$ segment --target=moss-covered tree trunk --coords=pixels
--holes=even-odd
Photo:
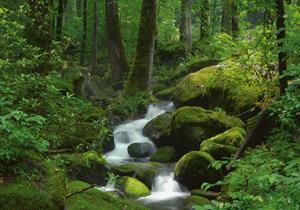
[[[84,0],[83,5],[83,30],[82,35],[81,48],[80,61],[80,65],[84,65],[84,59],[86,47],[87,37],[87,0]]]
[[[118,10],[118,6],[116,0],[105,0],[106,16],[106,24],[107,44],[108,54],[109,54],[112,71],[112,77],[114,82],[123,81],[124,77],[128,71],[128,64],[126,58],[125,51],[122,39],[121,31],[120,26]]]
[[[64,0],[59,0],[58,5],[58,14],[56,22],[56,40],[59,41],[61,40],[62,32],[63,23],[64,7]]]
[[[287,68],[287,54],[285,50],[283,49],[284,45],[284,40],[286,37],[285,18],[284,4],[284,0],[276,0],[277,18],[277,23],[276,21],[277,29],[277,39],[279,51],[278,54],[278,58],[279,68],[278,66],[280,77],[281,75],[280,82],[280,93],[282,94],[284,93],[286,88],[288,85],[288,81],[286,77],[282,77]]]
[[[226,33],[227,34],[232,35],[232,4],[232,0],[225,0],[223,1],[223,5],[222,22],[222,32]]]
[[[209,15],[210,9],[209,0],[202,0],[201,4],[200,17],[200,22],[201,20],[200,27],[200,40],[204,40],[208,38],[209,36]]]
[[[93,3],[93,34],[92,38],[93,40],[92,61],[92,65],[91,74],[96,74],[97,70],[97,48],[98,50],[97,44],[98,46],[97,40],[97,36],[98,14],[97,15],[98,11],[97,8],[98,4],[97,1],[99,0],[94,0]]]
[[[148,90],[150,82],[153,66],[154,47],[156,30],[156,14],[157,4],[156,0],[143,0],[141,13],[140,18],[140,24],[139,29],[138,40],[135,59],[129,75],[125,91],[125,95],[132,95],[139,91]]]
[[[30,9],[27,15],[32,21],[28,22],[26,26],[25,33],[25,37],[28,41],[32,45],[40,48],[43,54],[40,61],[40,65],[36,67],[35,72],[43,75],[47,75],[49,73],[50,69],[49,57],[48,55],[51,51],[50,47],[53,40],[53,35],[51,23],[52,21],[50,9],[51,7],[51,2],[47,0],[42,0],[38,1],[34,0],[27,0]]]
[[[192,20],[191,15],[190,0],[181,0],[181,12],[180,31],[180,39],[183,44],[184,44],[185,48],[186,54],[188,54],[191,52],[192,48]]]

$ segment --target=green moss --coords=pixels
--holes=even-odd
[[[206,152],[208,153],[216,159],[221,159],[225,157],[230,157],[231,155],[236,153],[238,149],[239,148],[227,145],[224,145],[208,141],[203,141],[200,147],[201,148],[200,151]]]
[[[188,103],[198,97],[201,97],[205,95],[206,87],[206,82],[211,74],[216,70],[216,66],[211,66],[213,67],[208,67],[194,73],[192,73],[187,76],[181,81],[177,84],[174,94],[174,98],[175,102],[181,105],[184,105]],[[205,102],[203,100],[203,106]]]
[[[54,204],[58,209],[64,209],[65,202],[66,188],[66,176],[64,171],[52,165],[48,164],[47,163],[46,169],[47,167],[47,176],[45,185],[45,189],[48,195]]]
[[[167,88],[167,85],[163,83],[158,83],[156,84],[152,87],[153,94],[154,93],[156,93],[161,91]]]
[[[215,169],[210,166],[214,159],[211,155],[205,152],[192,151],[183,156],[176,164],[174,174],[176,178],[186,186],[191,189],[199,187],[204,182],[208,182],[212,183],[216,181],[222,177],[221,175],[221,171]]]
[[[168,112],[166,113],[165,113],[156,117],[146,124],[143,130],[143,134],[151,139],[155,144],[158,147],[166,146],[171,144],[170,133],[171,124],[172,114]]]
[[[69,210],[116,210],[120,209],[137,210],[146,210],[146,208],[140,205],[128,200],[119,198],[115,198],[111,195],[107,193],[101,192],[100,190],[94,189],[90,189],[86,191],[76,195],[69,197],[66,201],[66,208]],[[88,184],[83,182],[78,181],[75,181],[71,182],[67,185],[67,189],[68,193],[76,192],[89,186]]]
[[[206,198],[200,196],[192,195],[190,196],[185,200],[185,204],[189,206],[192,206],[197,205],[202,206],[210,203],[210,201]]]
[[[149,162],[147,163],[130,163],[119,166],[112,168],[112,171],[117,174],[123,176],[133,176],[144,183],[150,188],[152,185],[152,181],[155,176],[156,172],[160,167],[160,164],[156,162]]]
[[[105,117],[105,113],[104,110],[99,107],[91,106],[93,107],[89,107],[86,111],[84,117],[84,121],[88,122],[97,121],[103,119]]]
[[[178,152],[185,153],[192,150],[198,150],[201,142],[206,139],[212,137],[229,129],[233,127],[243,127],[242,121],[236,118],[227,115],[223,113],[208,110],[198,107],[182,107],[175,112],[172,119],[171,126],[171,135],[176,144],[175,148]]]
[[[126,176],[121,178],[121,183],[119,183],[121,190],[123,190],[127,195],[130,198],[137,199],[135,198],[143,197],[149,195],[150,195],[150,191],[148,187],[144,184],[135,178]]]
[[[47,209],[48,210],[52,210],[56,209],[53,204],[51,200],[47,195],[47,193],[38,189],[37,187],[23,181],[17,181],[17,182],[5,184],[6,185],[1,185],[0,190],[0,209],[7,210],[43,210]]]
[[[154,95],[156,95],[154,96],[161,100],[170,100],[176,89],[176,87],[174,86],[167,88],[155,93]]]
[[[176,154],[176,150],[171,146],[167,146],[159,148],[156,152],[151,155],[150,160],[152,161],[161,162],[159,163],[171,162],[175,160],[177,155]]]

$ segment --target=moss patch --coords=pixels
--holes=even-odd
[[[171,146],[165,146],[167,147],[162,147],[158,149],[155,153],[151,155],[150,160],[162,163],[171,162],[176,160],[176,150]]]
[[[202,206],[210,203],[210,201],[206,198],[200,196],[192,195],[190,196],[185,200],[185,204],[191,207],[195,205],[197,205]]]
[[[138,180],[134,178],[125,176],[121,178],[120,188],[127,194],[129,198],[136,198],[143,197],[149,195],[150,195],[150,191],[148,187]]]

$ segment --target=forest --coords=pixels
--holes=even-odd
[[[0,0],[0,210],[268,210],[300,210],[300,0]]]

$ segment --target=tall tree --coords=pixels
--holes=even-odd
[[[200,40],[204,40],[208,38],[209,34],[209,13],[210,11],[209,0],[203,0],[201,1],[200,18],[200,22],[201,20],[200,27]]]
[[[62,32],[63,23],[64,7],[65,5],[64,0],[59,0],[58,5],[58,14],[56,22],[56,40],[59,41],[61,40]]]
[[[284,50],[283,48],[284,44],[284,40],[286,36],[285,20],[284,1],[285,0],[276,0],[277,19],[276,23],[277,27],[277,39],[279,51],[278,54],[278,58],[279,68],[278,66],[280,77],[280,93],[283,94],[288,84],[288,81],[286,77],[283,77],[283,75],[285,71],[287,68],[287,62],[286,57],[287,59],[287,54]]]
[[[80,61],[80,65],[84,65],[84,58],[86,46],[87,38],[87,0],[84,0],[83,3],[83,28],[81,44],[81,48]]]
[[[28,18],[33,19],[27,25],[25,31],[25,37],[31,45],[39,47],[43,51],[44,55],[41,59],[40,65],[35,69],[36,72],[45,75],[49,74],[49,60],[47,55],[51,49],[50,47],[53,40],[53,34],[51,24],[51,14],[50,10],[51,6],[51,2],[47,0],[42,0],[38,1],[34,0],[27,0],[30,9],[27,14]]]
[[[98,47],[97,38],[97,31],[98,19],[97,0],[94,0],[93,3],[93,38],[93,43],[92,60],[92,69],[91,73],[94,74],[96,74],[97,70],[97,51]]]
[[[181,13],[180,32],[180,39],[183,44],[184,44],[185,48],[186,54],[188,54],[191,52],[192,48],[192,22],[191,13],[190,0],[181,0]]]
[[[134,94],[140,90],[148,90],[150,82],[153,66],[154,48],[156,28],[156,21],[157,13],[156,15],[157,4],[156,0],[143,0],[141,13],[137,47],[136,52],[136,56],[128,79],[127,84],[125,91],[125,94],[130,95]]]
[[[106,14],[106,24],[107,44],[108,54],[109,54],[112,71],[112,77],[114,82],[123,81],[124,77],[128,71],[128,64],[126,58],[124,46],[123,44],[121,32],[119,18],[117,1],[115,0],[105,0]]]
[[[235,1],[236,0],[224,0],[223,4],[222,23],[222,31],[227,34],[235,36],[238,29],[238,25],[237,14],[238,7]]]

